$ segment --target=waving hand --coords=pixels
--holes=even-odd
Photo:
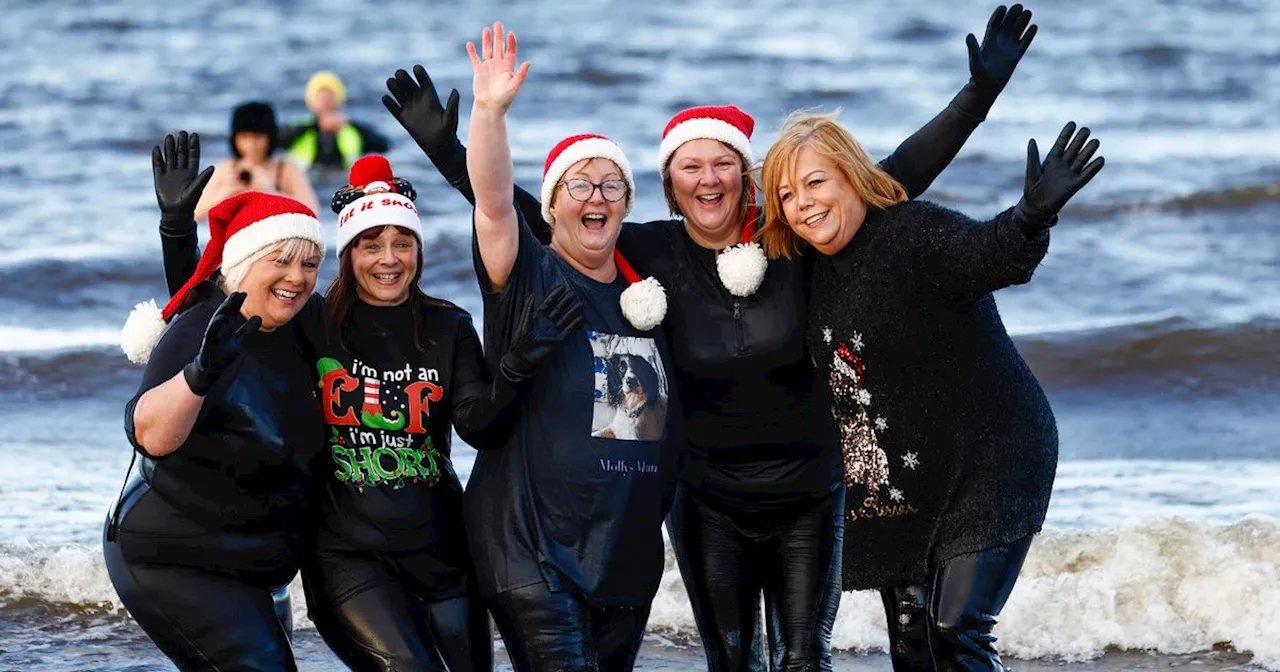
[[[505,33],[501,22],[494,22],[492,29],[487,27],[482,32],[481,52],[477,54],[475,43],[467,42],[467,51],[473,67],[474,104],[478,107],[488,107],[503,111],[510,107],[526,77],[529,69],[528,61],[517,67],[517,40],[514,33]]]

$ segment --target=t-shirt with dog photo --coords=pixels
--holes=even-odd
[[[485,349],[492,368],[507,349],[527,298],[539,302],[555,287],[568,284],[582,303],[586,325],[538,368],[510,439],[502,448],[480,452],[468,481],[463,508],[480,590],[489,596],[542,582],[551,590],[575,592],[593,606],[636,606],[648,604],[656,593],[665,563],[661,527],[675,481],[680,412],[669,376],[673,370],[667,345],[660,329],[640,333],[625,320],[618,305],[626,280],[603,283],[587,278],[535,239],[522,219],[516,260],[504,289],[493,293],[473,238],[473,258],[483,294]]]

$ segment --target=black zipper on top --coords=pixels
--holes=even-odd
[[[745,339],[740,300],[735,299],[733,303],[733,314],[735,322],[735,336],[736,340],[737,354],[741,355],[745,354]]]

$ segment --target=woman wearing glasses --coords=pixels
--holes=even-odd
[[[474,77],[470,162],[474,189],[474,260],[484,299],[486,350],[504,348],[524,306],[564,286],[581,300],[586,328],[566,339],[562,349],[535,371],[511,440],[502,448],[479,455],[466,492],[466,522],[478,579],[516,670],[631,670],[665,563],[661,527],[674,477],[679,411],[667,377],[672,368],[663,331],[654,329],[666,308],[652,279],[641,282],[616,252],[615,241],[635,197],[631,168],[619,146],[597,135],[572,135],[551,148],[545,166],[538,214],[552,230],[550,245],[538,243],[512,202],[514,171],[504,119],[528,72],[528,63],[516,69],[516,38],[497,23],[483,31],[481,54],[468,42]]]

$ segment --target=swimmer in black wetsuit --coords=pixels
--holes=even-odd
[[[288,603],[274,604],[299,567],[311,500],[311,463],[321,449],[321,409],[310,392],[315,380],[299,313],[319,311],[318,303],[309,304],[323,251],[322,232],[314,215],[305,205],[284,196],[248,192],[224,201],[210,212],[211,242],[192,276],[161,313],[143,303],[133,314],[122,335],[122,344],[133,361],[147,364],[138,394],[126,404],[125,433],[142,460],[105,524],[103,549],[108,573],[124,606],[163,652],[182,670],[296,670],[288,638]],[[194,206],[213,169],[198,175],[198,137],[181,134],[153,152],[156,190],[164,219],[193,218]]]

